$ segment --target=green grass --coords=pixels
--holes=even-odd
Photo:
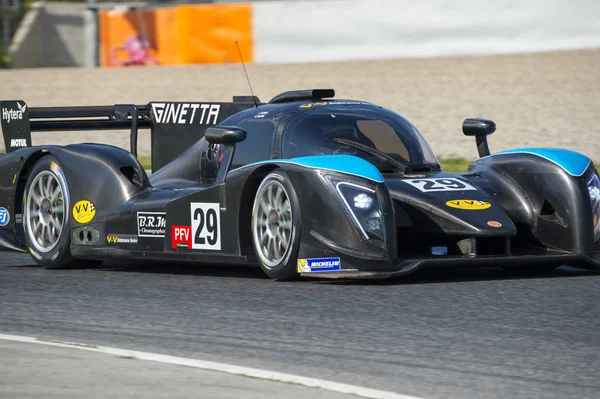
[[[443,171],[450,172],[466,172],[467,168],[471,161],[463,158],[449,158],[447,159],[439,159],[441,166]]]
[[[139,156],[138,159],[144,169],[149,170],[151,169],[151,158],[148,156]]]
[[[461,158],[450,158],[446,159],[439,159],[443,170],[447,172],[466,172],[468,166],[471,161]],[[146,156],[140,156],[139,159],[140,162],[145,169],[150,170],[151,168],[151,161],[150,157]]]

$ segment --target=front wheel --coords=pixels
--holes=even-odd
[[[275,170],[265,177],[261,183],[256,193],[252,212],[252,220],[251,224],[253,244],[255,251],[264,272],[271,278],[279,280],[289,279],[298,276],[296,262],[300,240],[300,211],[299,202],[293,186],[289,178],[283,171]]]

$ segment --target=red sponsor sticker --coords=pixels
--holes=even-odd
[[[172,248],[192,248],[192,239],[191,226],[172,226]]]
[[[503,225],[499,222],[495,221],[488,221],[487,224],[492,227],[498,228],[502,226]]]

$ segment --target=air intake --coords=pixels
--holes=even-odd
[[[310,89],[306,90],[297,90],[284,92],[277,95],[270,100],[268,104],[275,104],[292,102],[299,101],[319,101],[326,98],[332,98],[336,95],[334,89]]]

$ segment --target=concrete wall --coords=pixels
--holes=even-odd
[[[519,53],[600,47],[600,0],[500,0],[490,1],[458,0],[308,0],[304,1],[277,1],[257,2],[253,4],[254,60],[258,63],[319,62],[419,57]]]
[[[253,61],[259,63],[320,62],[486,54],[503,54],[591,48],[600,47],[600,0],[499,0],[491,2],[467,0],[262,0],[250,3],[252,12],[248,13]],[[32,8],[22,24],[11,49],[13,67],[72,66],[92,66],[97,64],[95,55],[98,49],[95,14],[86,11],[86,4],[62,3],[43,3]],[[220,4],[225,0],[209,0]],[[101,8],[110,6],[101,3]]]
[[[84,30],[84,13],[86,8],[84,4],[60,3],[35,3],[26,15],[13,39],[9,52],[12,68],[48,67],[85,66],[86,48]]]

